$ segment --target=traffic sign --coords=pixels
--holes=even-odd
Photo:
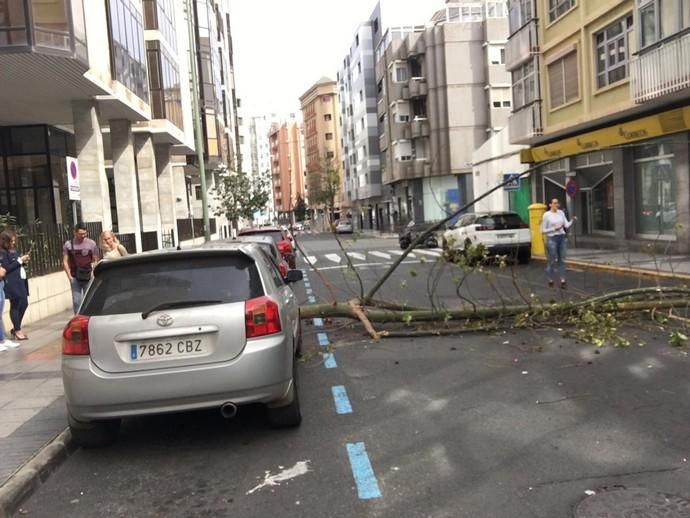
[[[77,158],[71,157],[66,157],[67,180],[69,200],[76,201],[80,201],[80,180],[78,162]]]
[[[569,197],[574,198],[576,198],[575,197],[579,191],[579,187],[575,179],[573,178],[572,178],[567,182],[566,187],[566,192]]]
[[[508,173],[503,175],[504,190],[508,192],[514,192],[520,190],[520,175],[513,173]]]

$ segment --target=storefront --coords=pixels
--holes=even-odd
[[[524,156],[544,162],[533,178],[537,200],[546,202],[557,197],[572,216],[578,215],[577,229],[578,243],[584,246],[611,247],[630,247],[652,242],[665,250],[680,253],[690,253],[690,132],[676,130],[690,127],[690,108],[684,108],[599,130],[528,150]],[[675,125],[668,124],[669,113],[675,113]],[[575,153],[577,147],[594,149],[590,151]]]
[[[66,156],[75,156],[73,135],[56,128],[44,125],[28,126],[0,127],[0,213],[13,215],[21,226],[39,221],[45,223],[70,224],[72,218],[66,182]]]

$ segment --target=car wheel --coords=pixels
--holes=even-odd
[[[410,243],[409,241],[400,241],[399,243],[400,247],[402,250],[406,250],[409,247]]]
[[[298,427],[301,423],[301,415],[297,385],[297,370],[296,365],[293,368],[293,381],[291,386],[292,400],[288,405],[277,407],[271,407],[267,408],[268,416],[268,420],[271,427],[276,428],[287,428]]]
[[[297,358],[300,358],[302,355],[302,348],[303,342],[302,329],[301,320],[299,320],[297,335],[296,342],[295,353]],[[299,315],[298,318],[300,318]]]
[[[68,414],[68,422],[72,438],[76,444],[84,448],[97,448],[107,446],[115,442],[119,434],[121,419],[104,420],[85,422],[78,421]]]

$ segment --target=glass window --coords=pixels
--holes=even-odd
[[[9,145],[8,154],[16,155],[25,154],[46,153],[45,130],[45,126],[26,126],[24,127],[16,127],[10,128],[9,135]]]
[[[66,0],[43,0],[39,2],[35,1],[31,2],[34,31],[35,45],[56,49],[71,50],[71,42],[69,22],[68,6]]]
[[[522,65],[521,67],[513,71],[512,75],[513,85],[513,105],[516,110],[531,103],[539,98],[539,94],[537,86],[537,77],[535,73],[535,61],[531,60]]]
[[[24,5],[24,0],[0,0],[0,47],[20,46],[24,46],[28,44],[27,28],[27,17]]]
[[[549,21],[552,22],[554,21],[571,9],[575,4],[577,0],[549,0]]]
[[[628,68],[630,37],[632,33],[633,17],[630,15],[614,23],[595,35],[596,56],[595,57],[597,77],[597,87],[602,88],[626,78],[629,74]]]
[[[659,143],[646,146],[637,153],[635,166],[636,220],[636,225],[638,234],[661,235],[674,235],[677,221],[677,210],[675,194],[675,181],[673,167],[673,155],[663,153],[668,153],[668,145]]]
[[[592,230],[597,231],[615,231],[614,188],[613,174],[609,174],[606,178],[594,187],[591,194],[592,214]]]
[[[111,38],[112,73],[114,78],[123,84],[143,100],[148,101],[148,76],[145,55],[143,17],[131,0],[109,0],[109,23]]]

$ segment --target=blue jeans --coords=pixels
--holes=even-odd
[[[75,314],[77,313],[81,304],[84,293],[88,287],[89,281],[80,281],[72,277],[71,282],[72,298],[73,306],[73,310]]]
[[[553,281],[554,272],[557,271],[561,281],[565,281],[565,264],[567,240],[567,236],[563,234],[559,235],[551,236],[547,237],[547,252],[548,258],[546,271],[549,280]]]

